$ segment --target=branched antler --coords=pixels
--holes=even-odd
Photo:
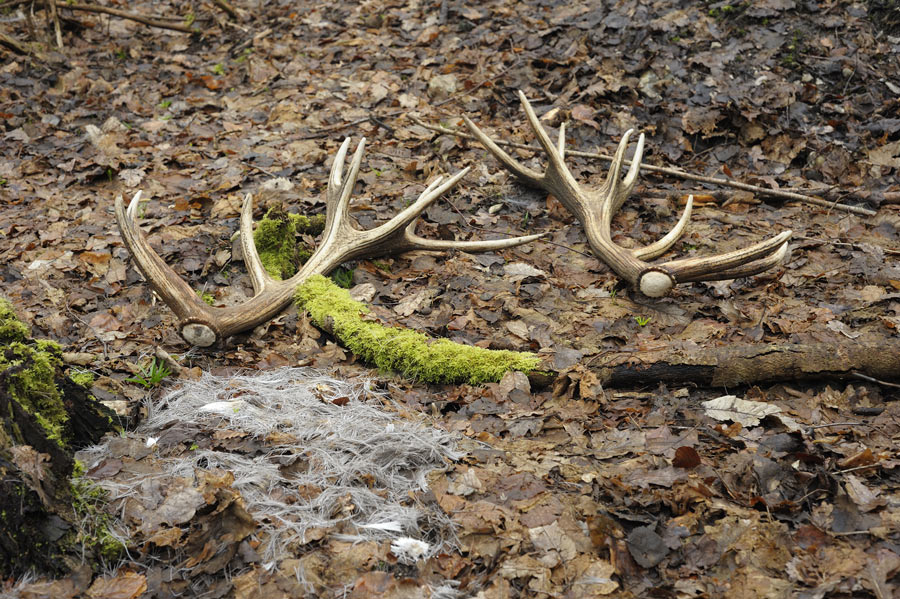
[[[249,329],[274,317],[290,303],[296,287],[314,273],[326,274],[342,263],[360,257],[402,252],[415,249],[436,250],[490,251],[508,248],[535,240],[542,235],[531,235],[501,240],[473,241],[429,240],[416,235],[415,226],[420,214],[441,195],[456,185],[470,169],[464,169],[446,180],[441,176],[428,186],[415,202],[387,222],[371,230],[360,230],[353,225],[349,216],[349,203],[363,157],[365,139],[361,140],[352,159],[345,180],[343,176],[345,159],[350,143],[349,137],[342,144],[333,162],[326,193],[326,223],[321,242],[311,257],[292,278],[282,281],[271,278],[263,266],[255,246],[252,231],[252,200],[249,194],[245,196],[241,215],[240,236],[244,259],[254,290],[254,296],[243,304],[227,307],[210,307],[163,260],[151,247],[136,222],[136,211],[142,192],[137,192],[126,209],[121,195],[115,200],[116,219],[125,244],[149,284],[178,317],[180,335],[192,345],[207,347],[238,332]]]
[[[620,142],[606,180],[598,189],[584,189],[577,183],[564,163],[565,147],[565,126],[560,127],[558,146],[554,146],[523,93],[519,90],[519,97],[530,124],[541,146],[548,156],[548,167],[541,173],[521,165],[488,137],[467,117],[463,117],[470,130],[504,167],[523,182],[551,193],[576,216],[585,229],[588,240],[594,252],[618,274],[651,298],[665,296],[675,284],[693,281],[729,279],[757,274],[778,264],[787,253],[787,242],[793,232],[787,230],[771,238],[743,249],[703,258],[691,258],[652,264],[645,261],[656,257],[667,251],[681,235],[690,217],[694,196],[689,198],[683,215],[673,229],[660,240],[647,246],[633,249],[623,248],[612,241],[610,230],[612,218],[631,192],[637,180],[644,144],[644,134],[640,135],[630,168],[623,180],[620,174],[632,130],[627,131]]]

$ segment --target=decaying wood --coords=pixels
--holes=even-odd
[[[547,157],[547,167],[542,173],[523,166],[502,149],[467,117],[462,117],[470,131],[501,165],[525,184],[544,190],[558,199],[581,222],[593,252],[613,270],[646,296],[661,297],[669,293],[676,284],[696,281],[725,280],[758,274],[779,264],[786,254],[791,231],[787,230],[756,244],[730,252],[699,258],[687,258],[657,263],[646,262],[669,250],[680,237],[689,220],[694,198],[689,196],[682,216],[671,231],[661,239],[644,247],[625,248],[612,241],[611,226],[613,217],[632,191],[639,173],[645,138],[640,134],[628,173],[622,178],[621,173],[632,130],[623,135],[611,164],[606,181],[598,188],[583,187],[574,178],[565,163],[565,125],[561,125],[557,144],[553,143],[523,93],[519,90],[519,98],[530,125]]]
[[[65,445],[51,438],[35,416],[13,397],[14,376],[32,365],[26,362],[0,370],[0,575],[7,577],[28,571],[44,575],[61,575],[80,564],[80,558],[70,554],[71,548],[59,545],[62,535],[77,525],[77,517],[72,508],[72,497],[69,481],[74,465],[72,454],[74,449],[97,443],[104,434],[113,428],[112,413],[90,396],[86,390],[59,373],[55,380],[68,415],[67,431],[71,440]]]
[[[851,342],[844,345],[823,344],[765,344],[737,345],[689,350],[664,350],[653,352],[607,354],[589,362],[590,368],[604,385],[618,387],[643,386],[664,383],[693,383],[701,386],[718,387],[790,381],[807,379],[850,378],[856,373],[887,382],[900,382],[900,343],[895,339],[886,338],[873,342]]]

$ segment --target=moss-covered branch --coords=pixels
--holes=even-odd
[[[298,287],[295,297],[298,308],[309,312],[314,323],[337,337],[341,343],[359,357],[383,370],[395,371],[420,381],[436,383],[469,383],[476,384],[500,380],[506,372],[513,370],[527,373],[537,368],[541,360],[534,354],[501,350],[490,350],[456,343],[446,339],[431,339],[416,331],[385,326],[364,318],[369,311],[365,305],[352,299],[348,291],[339,287],[323,275],[315,275]]]
[[[362,317],[370,311],[365,305],[352,299],[348,292],[321,275],[315,275],[298,287],[295,298],[298,308],[309,312],[315,324],[335,336],[347,348],[367,362],[383,370],[396,372],[419,381],[435,383],[479,383],[499,381],[506,372],[513,370],[529,373],[538,367],[539,359],[531,353],[489,350],[460,344],[444,339],[431,339],[416,331],[386,326]],[[322,230],[325,218],[321,215],[310,217],[286,213],[282,208],[272,208],[257,225],[254,240],[262,262],[270,276],[280,279],[291,277],[310,255],[309,250],[297,242],[298,235],[316,234]]]

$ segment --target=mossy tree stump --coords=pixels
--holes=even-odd
[[[0,575],[6,577],[19,575],[27,571],[37,574],[61,575],[79,564],[82,547],[74,545],[80,517],[73,509],[73,497],[70,479],[74,468],[73,450],[95,443],[115,426],[114,414],[92,397],[85,388],[77,384],[65,375],[61,349],[56,343],[31,339],[26,325],[17,319],[8,301],[0,297]]]

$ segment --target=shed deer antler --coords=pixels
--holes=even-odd
[[[644,134],[640,135],[630,169],[623,180],[620,176],[625,153],[633,130],[626,131],[620,142],[605,183],[597,189],[582,189],[564,164],[565,126],[560,127],[558,147],[554,146],[523,93],[519,90],[519,97],[530,124],[548,158],[548,167],[544,173],[539,173],[520,164],[483,133],[469,118],[463,117],[468,128],[504,167],[523,182],[551,193],[578,218],[585,230],[589,242],[595,253],[619,275],[650,297],[661,297],[667,294],[675,284],[694,281],[729,279],[757,274],[778,264],[787,253],[787,241],[793,232],[787,230],[769,239],[746,248],[709,257],[674,260],[657,264],[645,262],[666,252],[680,237],[690,217],[694,196],[689,197],[683,215],[673,229],[661,239],[647,246],[633,249],[623,248],[612,241],[610,230],[612,218],[630,193],[637,180],[644,144]]]
[[[246,195],[242,207],[240,231],[241,246],[255,295],[243,304],[227,307],[210,307],[163,260],[150,246],[144,233],[138,228],[135,218],[141,192],[137,192],[126,209],[121,195],[115,201],[116,218],[122,237],[136,264],[150,285],[179,318],[179,334],[194,346],[207,347],[238,332],[249,329],[274,317],[290,303],[296,287],[315,273],[326,274],[342,263],[359,257],[401,252],[414,249],[437,250],[490,251],[508,248],[535,240],[541,235],[531,235],[501,240],[471,241],[429,240],[415,234],[415,226],[420,214],[442,194],[456,185],[469,169],[465,168],[445,181],[442,176],[431,183],[415,202],[387,222],[371,230],[361,230],[352,225],[349,215],[349,203],[362,161],[365,139],[361,140],[352,159],[346,179],[342,181],[345,161],[350,141],[349,137],[342,144],[333,162],[326,194],[326,222],[322,240],[315,252],[293,277],[284,281],[271,278],[263,266],[254,244],[251,195]]]

